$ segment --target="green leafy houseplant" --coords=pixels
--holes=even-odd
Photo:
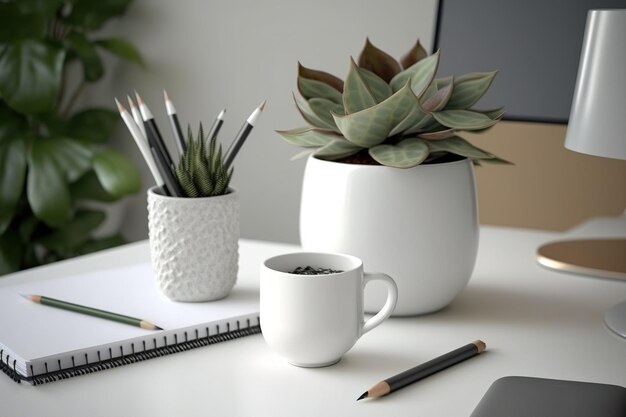
[[[0,274],[30,267],[123,243],[123,238],[118,234],[96,239],[92,233],[105,219],[104,211],[87,208],[88,201],[111,202],[140,189],[137,169],[123,156],[105,146],[119,118],[117,113],[105,108],[86,108],[75,110],[75,104],[85,87],[101,79],[105,71],[100,52],[107,51],[141,65],[141,57],[133,46],[121,38],[99,38],[92,34],[110,19],[124,14],[131,0],[3,0],[0,4]]]
[[[457,134],[462,131],[480,132],[492,127],[503,116],[503,109],[477,110],[472,108],[490,86],[497,72],[470,73],[457,77],[435,78],[439,62],[439,51],[429,56],[419,42],[399,61],[373,45],[368,38],[357,62],[351,59],[349,71],[344,81],[326,72],[307,68],[299,64],[298,77],[298,89],[301,96],[293,95],[297,109],[311,126],[277,132],[288,142],[309,149],[294,158],[313,152],[318,158],[345,162],[377,164],[400,168],[410,168],[425,162],[434,162],[447,155],[454,154],[469,158],[476,162],[506,162],[492,154],[474,146]]]
[[[224,165],[224,161],[221,144],[217,147],[217,135],[212,135],[208,143],[201,123],[195,140],[190,127],[188,127],[188,134],[187,147],[181,158],[176,170],[177,179],[186,197],[206,197],[223,195],[227,193],[228,188],[233,172],[233,167],[227,170]]]

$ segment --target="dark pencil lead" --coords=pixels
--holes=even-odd
[[[366,390],[366,392],[362,394],[358,399],[357,397],[357,401],[359,401],[360,400],[368,397],[368,393]]]
[[[154,328],[155,326],[155,330],[164,330],[164,329],[160,327],[155,325]]]

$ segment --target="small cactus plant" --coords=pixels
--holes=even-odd
[[[195,140],[190,126],[188,129],[188,134],[187,147],[181,158],[176,170],[177,179],[186,197],[203,197],[216,196],[227,194],[229,185],[233,172],[232,166],[229,170],[225,169],[221,144],[217,145],[217,135],[214,135],[209,139],[205,134],[201,123]]]
[[[409,168],[451,153],[469,158],[476,162],[506,162],[492,154],[476,147],[456,134],[461,131],[484,131],[498,122],[503,114],[503,109],[477,110],[471,107],[486,93],[497,72],[470,73],[457,77],[435,78],[439,62],[439,51],[429,56],[419,42],[399,61],[373,45],[368,38],[357,63],[352,58],[345,82],[331,74],[299,65],[297,83],[301,96],[293,95],[297,109],[310,126],[284,131],[277,131],[287,142],[310,149],[293,158],[312,153],[322,159],[351,162],[348,158],[363,153],[371,163],[400,168]]]

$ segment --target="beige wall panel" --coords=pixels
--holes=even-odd
[[[504,225],[554,230],[564,230],[595,216],[620,215],[626,207],[626,161],[596,157],[577,153],[564,148],[566,125],[516,122],[502,122],[483,134],[463,134],[464,137],[476,145],[514,163],[514,166],[486,164],[476,169],[479,192],[480,222],[484,224]]]

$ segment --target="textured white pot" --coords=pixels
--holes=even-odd
[[[300,234],[304,250],[346,253],[361,258],[369,270],[387,273],[397,282],[399,294],[394,316],[402,316],[429,313],[445,307],[463,290],[470,278],[476,259],[479,235],[476,191],[473,164],[467,159],[446,163],[422,165],[408,169],[339,163],[310,157],[307,162],[304,178],[300,214]],[[376,312],[384,304],[386,293],[384,288],[373,283],[366,289],[364,304],[366,312]]]
[[[237,192],[231,189],[230,193],[222,196],[199,198],[183,198],[164,196],[158,186],[148,190],[148,201],[149,239],[152,263],[160,290],[170,299],[177,301],[197,302],[214,300],[226,297],[236,282],[238,269],[239,209],[239,197]]]

